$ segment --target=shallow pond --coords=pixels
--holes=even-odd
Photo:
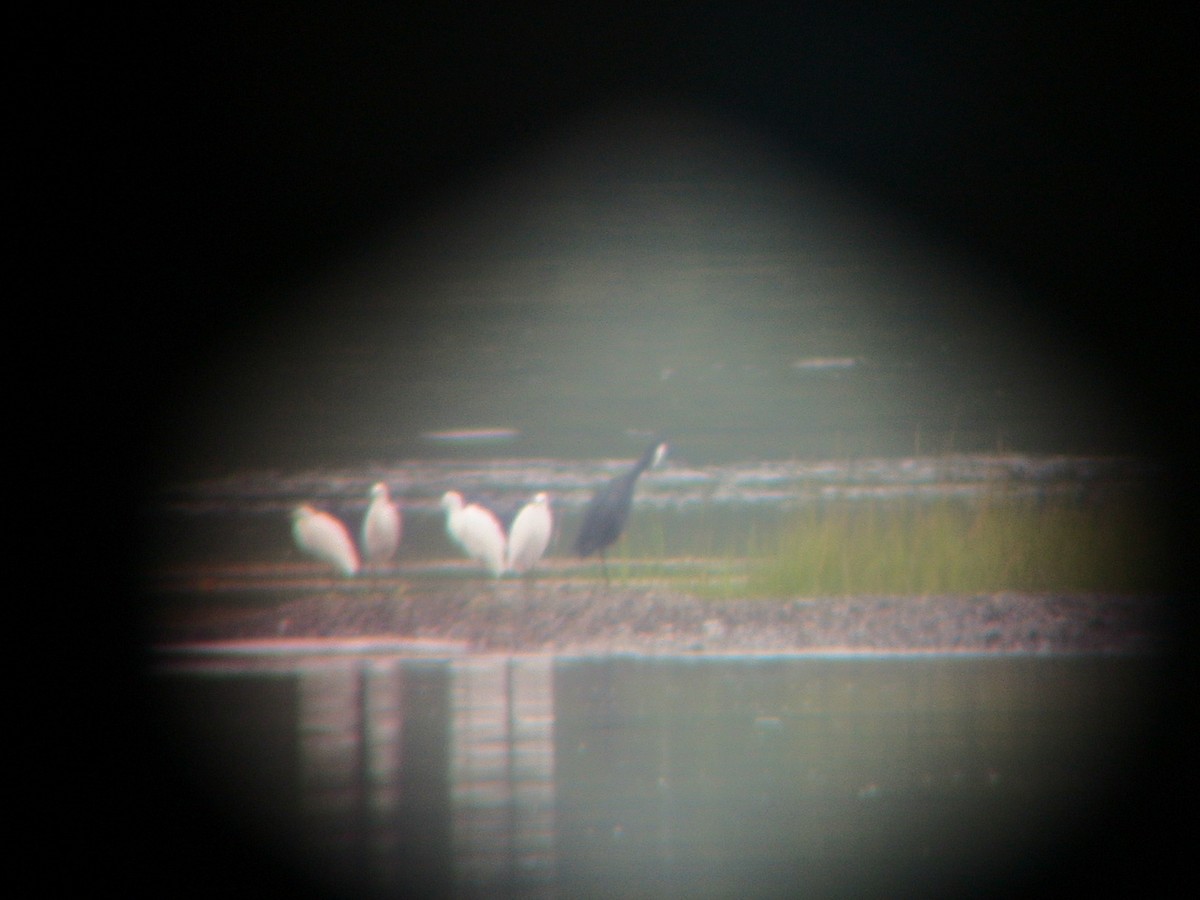
[[[157,658],[154,678],[180,768],[177,784],[183,801],[203,797],[212,831],[201,839],[236,839],[240,859],[283,883],[383,894],[478,896],[741,896],[965,893],[969,886],[1029,878],[1056,862],[1056,848],[1078,838],[1110,813],[1125,781],[1145,762],[1135,755],[1150,728],[1157,668],[1148,658],[1125,656],[944,656],[516,657],[399,656],[380,641],[285,654],[254,652],[164,653]]]

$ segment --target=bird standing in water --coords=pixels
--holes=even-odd
[[[365,565],[378,565],[390,561],[397,551],[402,535],[402,516],[397,506],[390,498],[388,487],[384,482],[377,482],[370,489],[371,501],[363,520],[360,537],[362,560]]]
[[[354,576],[359,568],[359,558],[353,543],[343,523],[332,515],[319,511],[306,503],[295,508],[292,513],[294,540],[299,549],[310,556],[334,566],[343,576]]]
[[[516,573],[524,573],[532,569],[544,554],[550,540],[553,528],[553,522],[548,495],[544,492],[538,492],[531,501],[520,509],[512,523],[508,536],[507,567]]]
[[[448,535],[465,550],[469,557],[485,564],[495,578],[501,576],[506,569],[507,540],[504,530],[495,514],[478,503],[466,504],[460,492],[450,491],[443,495],[441,503],[447,514],[446,526]]]
[[[597,489],[585,510],[582,524],[575,545],[575,551],[582,559],[599,552],[606,582],[608,578],[605,555],[607,548],[615,542],[625,527],[629,514],[632,495],[637,479],[644,471],[660,462],[666,454],[668,446],[664,441],[649,446],[630,470],[615,477]]]

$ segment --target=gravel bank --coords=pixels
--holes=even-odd
[[[554,652],[561,653],[654,652],[874,651],[879,652],[1132,652],[1153,650],[1162,639],[1158,604],[1150,598],[1101,595],[1041,595],[1010,592],[984,595],[884,596],[780,600],[708,599],[653,586],[638,587],[541,580],[528,584],[513,582],[462,584],[431,589],[396,589],[347,593],[332,589],[271,603],[171,612],[155,622],[152,637],[160,644],[270,638],[377,637],[460,642],[468,652]]]

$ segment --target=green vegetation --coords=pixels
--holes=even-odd
[[[983,593],[1008,590],[1083,592],[1144,593],[1166,589],[1168,531],[1147,490],[1106,485],[1090,493],[1084,487],[1038,496],[1000,484],[981,497],[842,498],[811,501],[793,508],[698,504],[683,510],[641,510],[609,555],[608,570],[614,582],[653,581],[712,597],[811,597],[865,594]]]
[[[953,499],[839,500],[805,507],[755,554],[762,563],[752,568],[746,593],[761,596],[813,596],[867,593],[989,592],[1001,590],[1138,592],[1157,588],[1163,569],[1163,540],[1150,509],[1130,498],[1084,501],[1067,498],[1010,497],[999,491],[980,502]]]

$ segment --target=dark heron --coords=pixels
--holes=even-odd
[[[608,578],[605,555],[606,549],[615,542],[625,527],[630,509],[632,495],[637,479],[645,470],[659,463],[666,454],[668,447],[665,442],[657,442],[646,449],[635,465],[628,471],[612,479],[597,489],[585,510],[582,524],[575,545],[575,551],[582,559],[599,552],[606,582]]]

